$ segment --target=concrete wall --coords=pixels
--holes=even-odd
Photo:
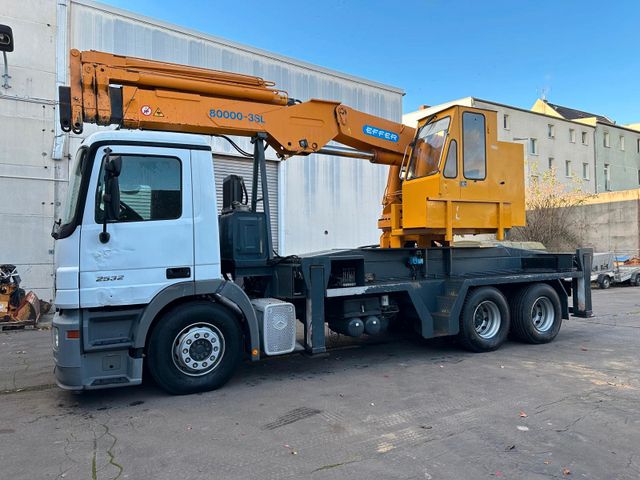
[[[549,159],[553,158],[555,174],[559,182],[572,186],[577,186],[586,192],[595,193],[595,182],[594,178],[595,168],[593,139],[594,131],[593,126],[579,124],[556,117],[533,112],[471,97],[468,97],[404,115],[403,120],[406,124],[414,126],[419,118],[423,118],[439,110],[455,104],[470,106],[497,111],[498,140],[519,143],[525,145],[525,155],[527,182],[535,175],[540,175],[549,168]],[[571,176],[565,174],[565,161],[571,161]],[[537,153],[531,150],[531,139],[537,140]],[[548,125],[552,125],[554,129],[553,139],[548,134]],[[582,131],[587,133],[587,144],[582,144]],[[583,175],[583,163],[588,165],[586,179]],[[571,142],[570,129],[575,131],[575,142]],[[504,115],[508,115],[507,129],[504,124]]]
[[[24,286],[35,291],[42,299],[52,299],[53,268],[53,242],[50,233],[56,207],[58,184],[66,182],[66,164],[52,160],[56,90],[55,76],[56,60],[56,2],[37,0],[2,2],[0,23],[12,26],[15,42],[15,51],[7,54],[11,89],[0,88],[0,195],[0,263],[12,263],[18,265]]]
[[[575,208],[575,213],[580,229],[580,236],[583,241],[582,246],[591,247],[600,252],[608,251],[627,252],[637,254],[640,249],[640,189],[631,190],[605,193],[601,193],[593,197],[584,205]]]
[[[640,185],[640,139],[640,132],[601,123],[596,123],[595,140],[597,164],[597,192],[637,189]],[[605,189],[605,164],[609,164],[610,185]],[[609,133],[609,147],[604,146],[605,133]],[[621,146],[621,137],[624,138],[624,151]]]

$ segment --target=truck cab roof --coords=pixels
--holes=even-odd
[[[200,135],[169,132],[160,132],[137,130],[107,130],[93,133],[83,140],[82,145],[90,145],[99,142],[120,142],[150,144],[151,145],[171,144],[184,147],[210,150],[211,146],[208,138]]]

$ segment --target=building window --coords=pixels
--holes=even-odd
[[[555,126],[552,124],[548,124],[548,138],[549,138],[553,139],[555,136]]]
[[[625,137],[621,135],[619,138],[619,146],[621,151],[624,151],[625,149]]]
[[[640,153],[640,139],[638,139],[637,142],[637,152]]]
[[[530,177],[530,181],[531,185],[537,185],[539,180],[539,179],[538,175],[533,175]]]
[[[587,163],[583,163],[582,174],[583,179],[585,180],[589,180],[589,164]]]
[[[572,175],[571,166],[571,162],[570,160],[566,160],[565,163],[565,176],[567,177],[571,177]]]
[[[587,132],[583,131],[582,133],[581,131],[581,137],[583,146],[584,145],[588,145],[588,139]]]
[[[571,143],[575,143],[576,141],[576,133],[574,129],[570,129],[569,131],[570,141]]]
[[[510,118],[509,114],[504,114],[503,117],[503,128],[506,130],[510,130]]]
[[[610,137],[609,132],[604,132],[603,139],[603,143],[604,147],[609,148],[610,146]]]
[[[549,170],[553,170],[555,167],[555,161],[553,157],[549,157],[548,160],[548,168]]]
[[[611,190],[610,181],[610,165],[608,164],[604,164],[604,173],[605,191],[609,191]]]
[[[640,186],[640,170],[638,170],[638,183]]]
[[[537,155],[538,153],[538,148],[537,139],[535,138],[530,138],[529,141],[529,153],[532,155]]]

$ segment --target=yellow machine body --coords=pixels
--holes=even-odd
[[[417,135],[410,152],[406,156],[400,168],[392,168],[390,174],[397,176],[397,180],[390,177],[389,184],[401,189],[398,195],[387,195],[391,200],[385,207],[378,226],[382,229],[381,247],[400,247],[410,242],[416,242],[421,246],[430,246],[433,241],[451,243],[455,234],[495,233],[500,241],[508,228],[525,225],[524,185],[524,154],[522,145],[498,141],[496,111],[454,105],[419,122]]]

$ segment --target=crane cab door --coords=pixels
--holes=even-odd
[[[403,210],[403,228],[421,234],[426,230],[437,230],[445,228],[445,212],[447,208],[447,201],[458,201],[460,196],[460,143],[456,140],[458,128],[455,115],[446,113],[419,128],[402,186]]]
[[[124,145],[108,145],[97,148],[87,192],[80,239],[80,305],[84,308],[112,305],[137,305],[149,303],[157,293],[174,283],[185,282],[194,279],[194,230],[191,179],[191,151],[186,149]],[[120,210],[118,219],[107,224],[108,241],[103,243],[100,238],[104,208],[104,166],[107,147],[111,149],[110,156],[120,156],[122,160],[118,183],[120,191]]]
[[[464,201],[480,201],[487,200],[494,192],[487,192],[487,147],[486,134],[487,128],[485,115],[475,111],[462,111],[460,122],[461,154],[460,197]]]

